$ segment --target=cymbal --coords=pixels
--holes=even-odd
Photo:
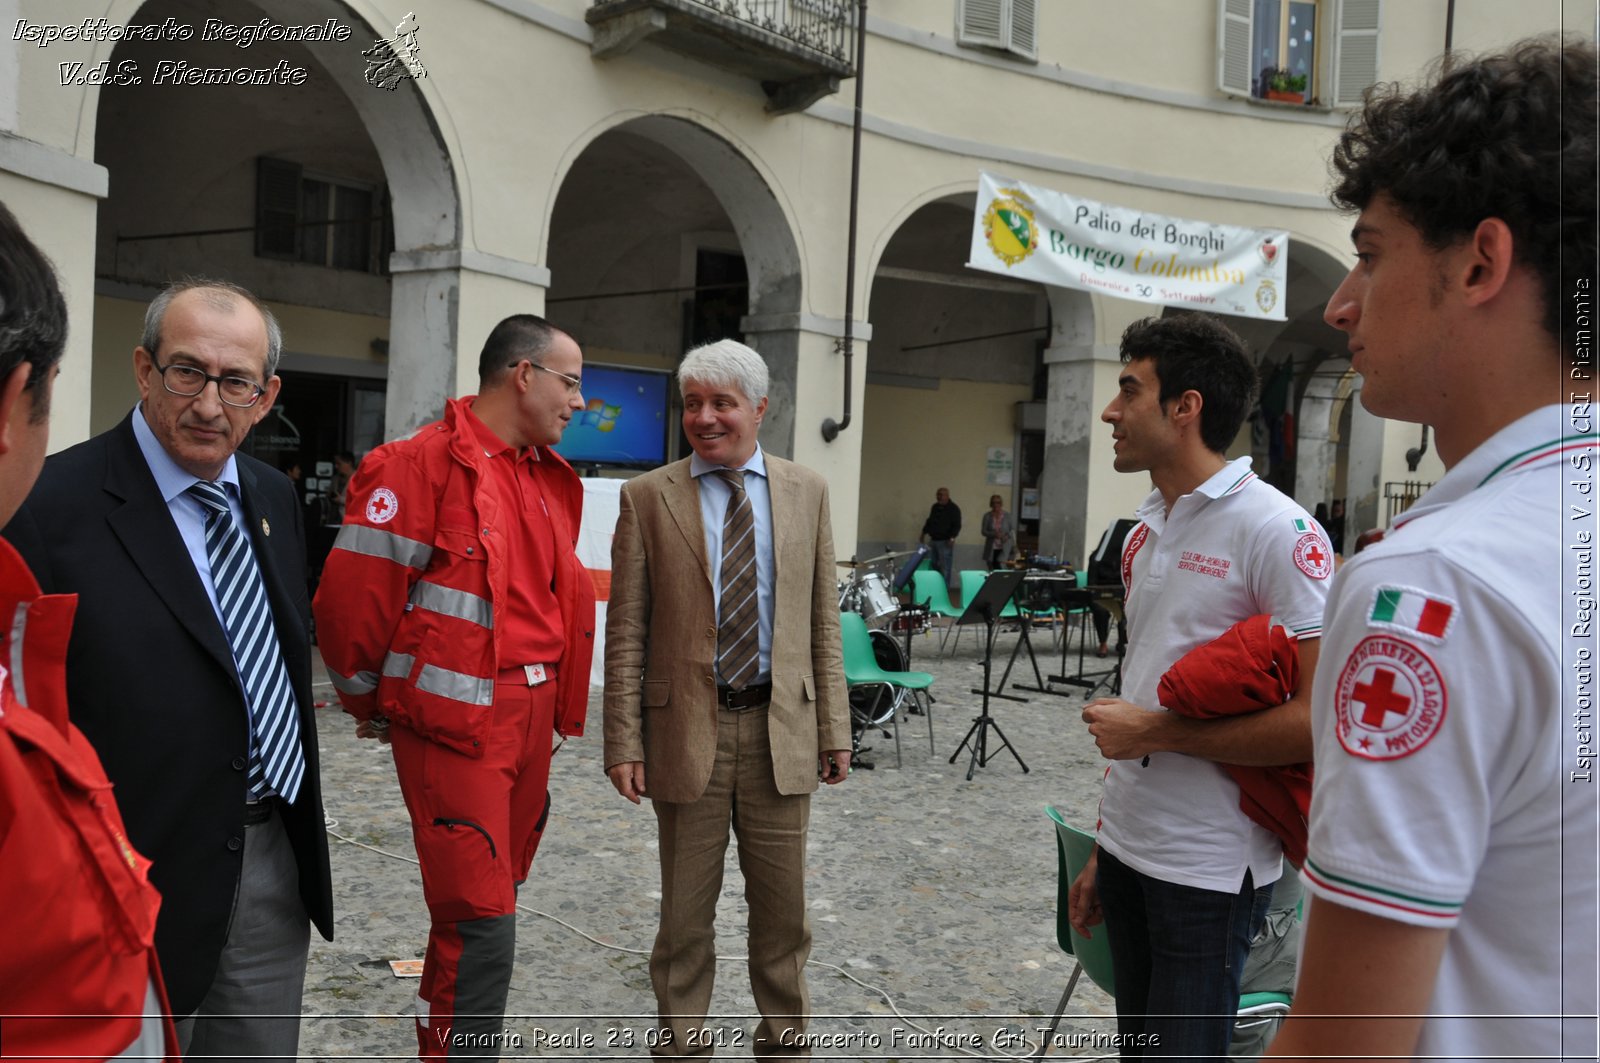
[[[880,563],[910,556],[917,551],[906,551],[902,552],[893,552],[866,559],[856,560],[836,560],[836,567],[859,568],[866,567]]]

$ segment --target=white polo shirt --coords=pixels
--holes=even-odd
[[[1576,683],[1593,692],[1594,496],[1562,498],[1568,479],[1595,481],[1596,436],[1576,434],[1567,407],[1548,406],[1513,423],[1468,455],[1397,521],[1389,534],[1342,569],[1329,600],[1323,651],[1313,690],[1316,771],[1305,882],[1318,903],[1333,902],[1409,925],[1452,928],[1417,1051],[1419,1058],[1594,1058],[1594,1019],[1584,1041],[1562,1045],[1559,1019],[1513,1017],[1594,1012],[1596,1001],[1596,808],[1600,775],[1581,780],[1583,734],[1591,751],[1593,718],[1581,717]],[[1578,531],[1589,535],[1586,558]]]
[[[1299,639],[1319,636],[1333,553],[1324,534],[1302,507],[1256,477],[1247,457],[1234,460],[1191,493],[1179,498],[1168,515],[1160,492],[1152,492],[1136,514],[1141,521],[1128,536],[1122,557],[1130,640],[1123,668],[1123,698],[1146,709],[1158,709],[1157,688],[1163,674],[1186,653],[1224,634],[1233,624],[1259,614],[1271,614]],[[1113,761],[1106,775],[1098,843],[1134,870],[1166,882],[1232,893],[1238,892],[1248,867],[1257,887],[1275,881],[1281,873],[1281,844],[1273,833],[1253,822],[1239,807],[1240,789],[1219,764],[1181,753],[1153,753],[1147,760]]]

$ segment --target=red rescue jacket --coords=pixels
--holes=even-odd
[[[319,646],[344,709],[361,721],[380,715],[469,756],[482,756],[493,703],[495,679],[502,667],[536,662],[500,661],[495,620],[504,607],[509,576],[504,544],[517,514],[504,511],[485,490],[484,454],[463,414],[473,397],[449,401],[443,419],[369,453],[350,482],[344,523],[324,568],[314,604]],[[593,647],[595,593],[592,579],[574,553],[584,500],[580,480],[563,459],[546,447],[539,447],[535,468],[557,542],[555,586],[565,646],[557,674],[555,730],[565,737],[583,732]]]
[[[10,544],[0,539],[0,614],[10,620],[0,637],[0,785],[0,967],[0,1034],[5,1055],[100,1059],[120,1055],[140,1035],[149,990],[154,989],[164,1031],[166,1060],[179,1058],[153,941],[160,896],[148,880],[149,862],[132,848],[99,758],[82,733],[68,721],[64,664],[77,595],[41,595],[36,581]]]
[[[1281,625],[1273,625],[1269,616],[1259,615],[1237,623],[1218,638],[1186,654],[1165,673],[1157,687],[1160,705],[1187,717],[1205,719],[1258,711],[1285,703],[1298,688],[1298,646]],[[1312,763],[1274,767],[1222,765],[1240,788],[1240,808],[1254,821],[1277,834],[1283,844],[1285,857],[1298,869],[1305,861],[1307,849],[1307,818],[1311,794]]]

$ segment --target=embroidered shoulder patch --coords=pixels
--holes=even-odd
[[[1451,598],[1414,587],[1390,584],[1379,586],[1375,591],[1367,619],[1369,627],[1414,637],[1436,644],[1444,642],[1458,615],[1457,603]]]
[[[1351,755],[1372,760],[1393,760],[1408,756],[1422,749],[1440,729],[1445,719],[1448,699],[1445,682],[1431,658],[1418,647],[1406,640],[1386,635],[1372,635],[1357,644],[1344,665],[1335,688],[1336,733],[1342,747]]]
[[[365,508],[367,519],[374,524],[388,523],[398,514],[398,499],[394,492],[385,487],[378,487],[370,495]]]
[[[1316,580],[1326,580],[1333,572],[1333,559],[1331,549],[1321,534],[1315,531],[1307,531],[1298,538],[1293,549],[1293,559],[1296,566],[1306,575]],[[1296,526],[1305,523],[1297,520]]]

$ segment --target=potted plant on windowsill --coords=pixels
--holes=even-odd
[[[1305,96],[1308,80],[1305,74],[1293,74],[1283,70],[1263,71],[1264,95],[1266,99],[1286,103],[1302,104],[1306,102]]]

